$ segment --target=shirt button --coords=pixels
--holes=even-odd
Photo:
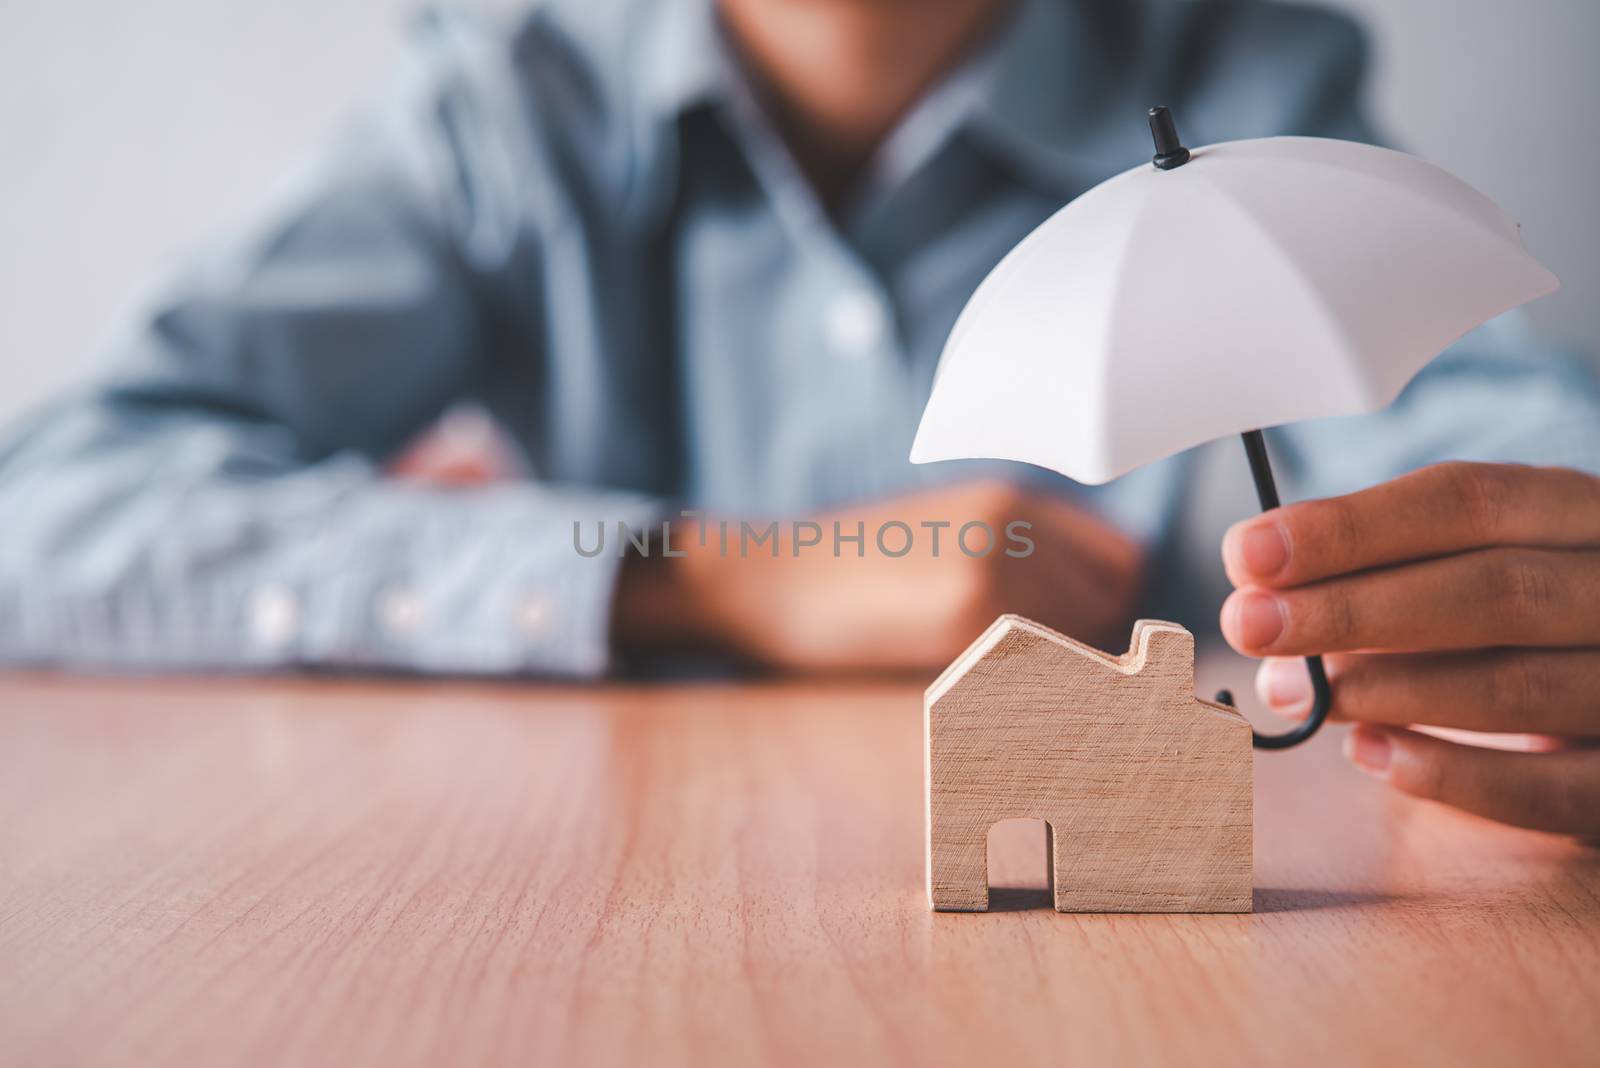
[[[554,626],[556,615],[555,605],[547,596],[531,595],[523,598],[517,605],[515,612],[515,624],[525,637],[536,640],[546,637]]]
[[[409,637],[416,634],[426,623],[425,606],[420,596],[408,589],[398,589],[386,593],[378,603],[378,618],[384,629],[395,637]]]
[[[833,298],[825,309],[822,326],[825,338],[830,348],[840,355],[854,357],[864,356],[874,350],[882,343],[888,328],[888,316],[880,300],[868,292],[854,290],[842,293]]]
[[[292,592],[282,586],[264,586],[254,591],[249,600],[248,617],[251,633],[259,642],[272,647],[281,647],[291,641],[299,632],[301,615],[299,602]]]

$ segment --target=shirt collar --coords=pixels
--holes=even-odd
[[[952,137],[967,134],[976,145],[1066,200],[1101,180],[1138,162],[1148,151],[1129,69],[1133,61],[1127,35],[1117,31],[1126,23],[1122,0],[1021,0],[991,40],[947,76],[905,118],[886,141],[874,166],[888,181],[914,168]],[[631,110],[636,119],[635,146],[643,156],[641,172],[654,175],[652,200],[666,200],[678,165],[677,121],[696,107],[724,105],[749,91],[730,53],[711,0],[657,0],[642,14]]]
[[[1150,155],[1142,114],[1148,103],[1138,100],[1137,49],[1132,33],[1138,5],[1121,0],[1020,0],[1011,22],[978,60],[976,75],[979,81],[967,131],[981,143],[1010,160],[1021,171],[1069,198]]]
[[[736,75],[714,9],[714,0],[658,0],[651,12],[652,23],[642,61],[640,114],[655,123],[673,124],[692,108],[724,98],[732,89]]]

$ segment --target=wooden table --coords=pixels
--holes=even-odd
[[[1600,1049],[1600,856],[1580,846],[1494,826],[1389,795],[1342,763],[1335,738],[1258,760],[1254,916],[1071,916],[1048,911],[1038,890],[1001,890],[994,914],[930,914],[924,896],[919,692],[913,686],[854,684],[639,689],[326,681],[127,681],[0,677],[0,1063],[232,1065],[708,1064],[1367,1063],[1431,1064],[1591,1063]],[[1042,881],[1042,838],[1002,830],[993,836],[996,883]]]

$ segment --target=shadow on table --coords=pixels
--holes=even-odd
[[[1258,888],[1253,891],[1253,911],[1257,914],[1265,914],[1339,909],[1381,904],[1395,899],[1395,895],[1373,892],[1330,890],[1311,888]]]
[[[1270,914],[1352,908],[1383,903],[1394,900],[1394,895],[1370,892],[1329,890],[1310,888],[1255,888],[1253,898],[1253,911],[1257,914]],[[1050,891],[1044,887],[997,886],[990,889],[989,912],[1009,912],[1053,909],[1053,903]]]

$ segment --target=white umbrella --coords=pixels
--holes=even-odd
[[[982,457],[1031,462],[1092,485],[1219,436],[1243,433],[1264,510],[1278,503],[1259,429],[1300,420],[1373,411],[1388,404],[1442,348],[1494,316],[1559,288],[1559,281],[1523,248],[1516,223],[1489,199],[1440,168],[1399,152],[1352,142],[1280,136],[1183,149],[1167,108],[1149,112],[1157,153],[1153,161],[1105,181],[1052,215],[1009,253],[973,293],[946,344],[910,458],[915,462]],[[1282,747],[1310,737],[1326,714],[1328,701],[1320,661],[1312,660],[1318,698],[1308,722],[1290,735],[1256,739],[1259,746]]]

